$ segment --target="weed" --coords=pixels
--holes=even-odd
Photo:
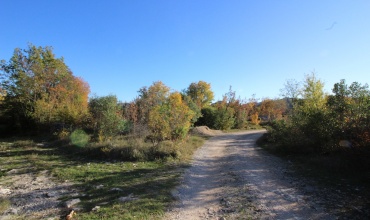
[[[197,136],[189,136],[186,140],[177,143],[166,141],[157,146],[147,143],[143,139],[131,137],[120,137],[101,143],[90,143],[83,148],[75,147],[64,142],[56,147],[52,143],[41,147],[28,140],[16,141],[17,146],[24,146],[10,149],[5,152],[0,152],[6,159],[0,161],[0,166],[7,170],[24,168],[49,170],[57,180],[72,182],[79,191],[82,208],[74,218],[79,219],[160,219],[166,209],[173,200],[171,191],[179,182],[179,177],[183,171],[182,167],[184,161],[190,158],[195,149],[202,145],[205,139]],[[132,195],[135,199],[127,202],[120,202],[119,198],[128,196]],[[66,201],[75,197],[71,196],[60,199]],[[99,210],[91,211],[95,206],[101,206]],[[165,158],[155,155],[168,155]],[[0,207],[6,207],[6,202]]]
[[[0,198],[0,213],[3,213],[9,208],[11,204],[9,200],[9,199],[4,198]]]
[[[90,136],[83,131],[84,130],[78,129],[74,131],[73,131],[70,136],[70,139],[73,145],[80,147],[85,147],[88,143],[90,139]]]

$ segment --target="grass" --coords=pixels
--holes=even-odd
[[[171,157],[164,159],[148,161],[124,161],[108,159],[92,159],[83,154],[80,147],[68,146],[60,146],[56,147],[53,143],[42,147],[30,140],[14,141],[10,145],[9,142],[0,142],[1,149],[0,154],[1,159],[0,164],[2,168],[0,178],[0,183],[11,185],[6,175],[7,172],[13,169],[18,169],[34,172],[45,170],[49,170],[58,181],[67,181],[72,182],[79,192],[79,198],[81,202],[79,205],[81,209],[74,219],[160,219],[173,200],[171,191],[179,182],[179,178],[183,170],[195,149],[202,145],[205,139],[197,136],[191,136],[182,142],[170,147],[174,148],[177,152],[178,157]],[[131,195],[134,199],[127,202],[120,202],[118,198],[130,196]],[[62,202],[75,198],[72,193],[71,196],[61,198]],[[6,203],[1,202],[0,207],[7,208]],[[95,206],[100,206],[100,209],[92,211]]]
[[[7,210],[10,206],[10,202],[9,200],[4,198],[0,198],[0,214]]]
[[[256,143],[267,151],[293,164],[293,167],[301,176],[313,179],[324,187],[326,186],[347,185],[345,184],[363,186],[366,190],[362,193],[365,195],[370,195],[370,163],[369,159],[370,153],[369,151],[358,152],[350,149],[329,153],[331,154],[305,153],[293,153],[277,147],[272,143],[267,142],[265,139],[266,135],[260,138]],[[351,190],[347,186],[347,189],[340,189],[343,191]]]

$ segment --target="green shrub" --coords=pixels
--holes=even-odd
[[[215,118],[215,113],[216,109],[214,107],[208,106],[210,107],[205,107],[201,109],[201,115],[202,115],[195,124],[197,126],[206,126],[210,128],[215,128],[214,124]]]
[[[77,129],[71,133],[70,138],[71,143],[76,146],[81,147],[85,147],[88,143],[90,139],[90,137],[87,133],[80,129]]]
[[[9,208],[11,204],[9,199],[4,198],[0,198],[0,214],[4,212]]]

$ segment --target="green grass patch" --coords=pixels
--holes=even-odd
[[[4,212],[9,208],[11,204],[9,200],[4,198],[0,198],[0,214]]]
[[[0,183],[10,185],[7,172],[13,169],[20,169],[20,173],[29,172],[37,172],[43,170],[49,170],[57,181],[65,181],[72,182],[79,192],[78,196],[74,194],[61,198],[61,202],[79,197],[81,203],[77,205],[82,208],[73,219],[161,219],[167,207],[174,201],[170,191],[179,184],[179,178],[195,150],[205,142],[204,137],[190,136],[182,142],[163,142],[154,147],[156,151],[168,156],[146,161],[142,158],[138,160],[122,160],[122,155],[116,158],[109,157],[101,150],[105,147],[111,152],[126,147],[139,150],[148,149],[154,146],[141,140],[128,140],[123,138],[109,141],[111,143],[94,146],[102,156],[91,156],[88,149],[92,145],[81,148],[67,143],[52,142],[41,146],[31,140],[24,140],[12,142],[0,142],[7,149],[0,152],[0,166],[3,170],[0,174]],[[129,197],[133,200],[121,202],[120,198]],[[97,206],[101,207],[97,210],[92,209]]]

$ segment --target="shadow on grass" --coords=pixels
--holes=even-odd
[[[160,161],[142,162],[131,162],[99,160],[90,158],[83,154],[84,150],[75,146],[63,145],[63,143],[50,144],[37,146],[35,143],[28,146],[9,147],[5,150],[0,152],[0,157],[3,159],[0,165],[6,165],[5,170],[2,170],[1,175],[16,175],[29,172],[36,172],[44,170],[50,170],[53,175],[61,181],[68,181],[74,183],[74,188],[77,188],[78,194],[64,195],[61,199],[62,202],[75,198],[79,198],[82,202],[78,205],[81,209],[76,219],[130,219],[135,217],[144,218],[159,218],[173,199],[171,195],[170,190],[178,184],[178,178],[180,174],[179,165],[164,163]],[[120,201],[120,197],[128,197],[131,199],[124,201]],[[100,206],[100,210],[92,211],[95,206]]]

